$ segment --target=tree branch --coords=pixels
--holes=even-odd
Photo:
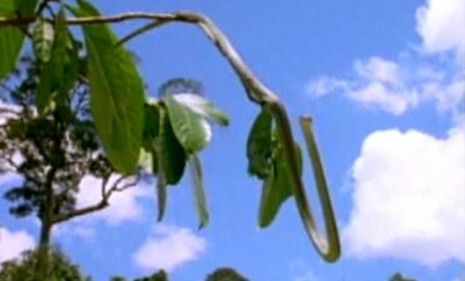
[[[57,224],[81,216],[101,210],[109,206],[109,200],[113,192],[119,192],[136,185],[138,181],[137,178],[134,181],[126,182],[123,181],[128,178],[125,176],[121,176],[114,182],[108,190],[106,190],[106,186],[108,181],[104,179],[102,183],[102,198],[96,204],[85,207],[63,214],[55,216],[53,220],[53,224]]]
[[[169,23],[179,22],[197,25],[214,44],[220,52],[227,60],[240,78],[250,100],[263,105],[268,102],[273,102],[278,101],[277,96],[258,79],[251,71],[237,52],[228,38],[208,17],[197,13],[189,12],[157,13],[132,12],[122,14],[109,16],[70,18],[66,19],[65,23],[69,25],[80,25],[124,22],[130,20],[149,20],[154,21],[151,25],[150,29],[162,26]],[[0,26],[23,26],[34,22],[36,18],[0,18]]]

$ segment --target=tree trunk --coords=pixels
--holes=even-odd
[[[52,168],[47,174],[47,179],[45,185],[45,200],[42,204],[41,209],[43,210],[39,210],[39,217],[41,221],[41,227],[40,238],[38,248],[38,255],[36,267],[36,281],[48,281],[49,263],[49,251],[51,239],[51,235],[53,224],[53,211],[55,207],[55,195],[53,189],[53,181],[55,176],[56,170],[53,166]]]
[[[49,265],[49,256],[50,240],[52,228],[53,226],[48,219],[41,220],[41,227],[40,238],[38,248],[38,254],[36,268],[36,272],[37,276],[36,277],[37,281],[44,281],[48,280],[47,276]]]

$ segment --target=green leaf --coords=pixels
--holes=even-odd
[[[55,38],[50,59],[45,63],[40,75],[40,83],[37,95],[37,105],[40,114],[44,114],[53,109],[54,106],[64,106],[70,91],[78,79],[79,71],[78,45],[67,26],[64,23],[64,12],[61,10],[55,24]]]
[[[117,171],[123,174],[130,174],[134,172],[137,164],[142,143],[142,135],[144,119],[144,87],[142,81],[132,57],[122,46],[116,48],[117,39],[115,35],[106,24],[83,25],[84,34],[88,55],[88,66],[91,95],[91,109],[96,128],[106,153],[111,163]],[[78,0],[79,8],[70,9],[79,17],[92,16],[100,16],[98,12],[88,1]]]
[[[167,184],[172,185],[176,185],[180,180],[184,172],[186,161],[186,153],[174,134],[169,118],[166,114],[166,109],[159,107],[154,104],[145,104],[145,118],[143,136],[143,146],[146,151],[152,152],[154,158],[160,158],[166,179]],[[154,161],[154,164],[152,168],[153,173],[156,174],[159,168],[158,161]]]
[[[248,167],[248,171],[251,175],[255,175],[261,179],[265,179],[270,175],[272,168],[273,147],[272,142],[272,133],[273,119],[272,114],[268,109],[264,108],[262,110],[255,120],[250,131],[247,142],[247,155],[249,162]]]
[[[159,132],[160,116],[159,109],[157,104],[153,104],[145,103],[144,106],[144,122],[143,137],[142,144],[143,148],[147,151],[153,151],[153,140],[159,136]]]
[[[18,13],[21,17],[29,17],[33,16],[37,6],[39,0],[15,0],[15,6]],[[6,0],[1,0],[4,1]]]
[[[209,219],[209,215],[204,188],[203,180],[203,176],[202,169],[200,161],[194,153],[189,161],[189,164],[193,179],[194,187],[194,191],[197,209],[198,214],[200,222],[199,228],[202,228],[208,224]]]
[[[33,30],[32,34],[33,48],[36,56],[39,61],[44,62],[48,62],[50,58],[52,50],[54,38],[54,29],[53,25],[43,19],[39,19],[36,23]]]
[[[267,227],[272,223],[278,212],[280,207],[293,193],[291,184],[292,182],[286,168],[286,157],[284,157],[284,149],[282,146],[281,138],[278,134],[278,141],[274,149],[276,149],[276,158],[274,159],[273,172],[264,180],[259,212],[259,226],[263,228]],[[295,146],[295,150],[297,154],[299,173],[302,174],[302,157],[299,145],[296,142]]]
[[[161,159],[165,172],[167,184],[171,185],[175,185],[179,182],[183,175],[187,159],[186,153],[184,149],[179,142],[175,135],[170,121],[168,116],[165,117],[162,124],[163,126],[160,136],[160,141],[161,149],[160,154],[156,155]]]
[[[158,214],[157,221],[160,222],[163,218],[166,207],[167,195],[167,184],[166,179],[165,170],[163,166],[163,163],[160,157],[153,157],[153,162],[154,160],[153,166],[157,165],[158,167],[157,178],[156,190],[157,188],[158,210]],[[158,150],[156,152],[157,154],[161,154],[160,147],[161,146],[158,146]]]
[[[15,65],[23,44],[24,39],[24,35],[22,31],[17,27],[7,26],[2,26],[0,29],[0,81],[9,73],[14,69]],[[9,17],[11,18],[16,17],[16,8],[14,0],[0,0],[0,17]]]
[[[202,150],[208,143],[211,137],[211,129],[209,125],[203,117],[180,103],[171,95],[167,95],[164,99],[166,105],[173,130],[176,137],[187,153],[190,155]]]
[[[195,94],[187,93],[183,93],[179,94],[172,95],[178,102],[192,110],[194,112],[202,116],[218,123],[223,126],[227,126],[229,123],[229,116],[224,112],[213,104],[213,103],[199,95]]]

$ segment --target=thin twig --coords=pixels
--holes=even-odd
[[[80,25],[124,22],[130,20],[149,20],[161,22],[155,25],[150,28],[159,27],[171,23],[179,22],[183,23],[194,24],[201,28],[204,33],[208,37],[221,53],[228,61],[240,78],[245,88],[249,98],[253,101],[262,105],[268,102],[278,101],[277,96],[259,80],[255,76],[245,63],[225,34],[206,16],[197,13],[181,11],[183,12],[162,13],[133,12],[109,16],[71,18],[67,18],[64,22],[69,25]],[[35,18],[3,18],[0,18],[0,26],[22,26],[27,25],[35,21]],[[50,23],[54,21],[49,19]]]

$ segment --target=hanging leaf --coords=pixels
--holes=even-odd
[[[186,93],[177,94],[173,95],[174,99],[181,104],[189,108],[189,109],[205,118],[212,120],[223,126],[227,126],[229,123],[229,118],[227,114],[217,107],[211,102],[201,96],[196,94]]]
[[[189,164],[193,179],[194,187],[194,191],[197,209],[198,214],[200,222],[199,229],[205,227],[208,223],[209,219],[209,215],[204,188],[203,180],[203,176],[202,169],[200,161],[194,153],[189,161]]]
[[[271,113],[268,109],[264,108],[262,110],[255,120],[247,140],[247,156],[249,161],[248,168],[249,174],[254,175],[261,179],[265,179],[272,173],[272,155],[273,157],[272,132],[273,118]]]
[[[168,116],[166,116],[166,109],[165,109],[154,104],[147,104],[144,106],[145,112],[145,118],[143,136],[143,146],[145,150],[151,152],[154,158],[160,158],[163,166],[167,184],[172,185],[176,185],[180,180],[183,175],[187,156],[183,148],[177,139],[174,133]],[[154,164],[152,168],[153,173],[157,175],[158,167],[158,161],[153,161]],[[158,149],[157,146],[161,146]]]
[[[154,160],[153,166],[157,165],[158,166],[157,177],[157,184],[156,184],[158,204],[158,212],[157,221],[160,222],[163,218],[166,207],[167,195],[167,184],[165,172],[165,167],[163,166],[163,162],[161,157],[153,157],[153,162]],[[154,153],[158,154],[161,154],[161,148],[158,144],[156,152]]]
[[[1,80],[14,69],[17,60],[23,44],[24,38],[24,33],[19,27],[11,26],[2,26],[0,29],[0,80]],[[0,17],[13,18],[17,16],[17,13],[24,14],[28,14],[30,9],[34,9],[37,3],[37,0],[24,1],[16,0],[0,0]],[[28,5],[18,5],[22,2],[29,2]]]
[[[160,115],[158,106],[156,103],[152,104],[148,103],[144,103],[144,124],[142,146],[147,151],[152,151],[153,147],[152,143],[155,138],[158,137],[159,133]]]
[[[275,218],[280,207],[293,193],[291,184],[292,182],[286,168],[286,157],[284,157],[284,150],[278,136],[278,142],[275,147],[276,151],[276,158],[273,164],[273,172],[264,180],[259,212],[258,222],[260,227],[264,228],[269,226]],[[295,151],[297,155],[299,169],[299,173],[302,174],[302,157],[300,148],[298,144],[295,144]]]
[[[36,23],[33,30],[32,35],[33,47],[35,54],[37,58],[40,62],[48,62],[50,58],[52,50],[55,33],[54,35],[54,28],[52,24],[48,22],[43,19],[39,19]]]
[[[67,26],[64,22],[64,11],[60,9],[55,25],[55,38],[51,52],[51,58],[45,63],[40,75],[40,83],[37,95],[37,105],[40,114],[44,114],[53,109],[54,106],[65,106],[69,92],[73,87],[78,79],[79,67],[78,46]]]
[[[171,95],[167,95],[164,99],[166,105],[173,130],[176,137],[186,152],[190,155],[200,151],[207,145],[211,138],[211,129],[207,121],[200,115],[191,110],[190,108],[185,106],[180,103]]]
[[[144,113],[143,109],[144,103],[144,87],[142,81],[132,57],[122,46],[114,47],[118,40],[107,24],[83,25],[84,34],[88,56],[88,67],[91,96],[90,100],[92,113],[96,128],[108,158],[116,170],[123,174],[130,174],[134,172],[138,161],[142,139]],[[93,16],[101,16],[98,12],[88,1],[78,0],[79,8],[70,8],[78,17]]]
[[[158,155],[163,163],[163,166],[165,170],[166,180],[167,184],[171,185],[175,185],[179,182],[183,175],[187,159],[186,153],[184,149],[176,137],[171,124],[170,120],[167,115],[163,123],[163,133],[160,137],[161,153]]]

